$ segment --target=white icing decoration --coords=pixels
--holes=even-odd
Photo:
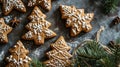
[[[38,40],[41,40],[41,36],[38,36]]]
[[[21,47],[25,47],[20,45],[21,44],[22,44],[20,41],[16,43],[18,44],[13,47],[15,48],[19,47],[18,48],[17,52],[16,50],[15,53],[17,56],[18,60],[11,55],[5,59],[9,60],[8,61],[8,62],[12,62],[17,66],[24,65],[22,64],[27,63],[32,60],[27,56],[24,57],[26,58],[21,58],[20,55],[21,55],[23,51],[21,51]]]
[[[35,4],[39,4],[43,3],[46,8],[47,8],[51,5],[49,1],[50,0],[30,0],[28,4],[28,6],[34,6]]]
[[[32,38],[33,36],[31,31],[30,31],[24,35],[28,38]]]
[[[47,36],[49,36],[47,37],[52,36],[52,31],[48,30],[45,30],[46,37]]]
[[[4,36],[5,33],[8,34],[7,32],[12,29],[12,28],[5,24],[4,25],[4,20],[2,19],[0,19],[0,40],[1,42],[5,40],[6,36],[5,34]]]
[[[78,29],[81,28],[79,27],[86,28],[88,31],[89,29],[90,28],[86,22],[86,20],[90,21],[92,19],[92,15],[90,13],[83,15],[82,16],[83,10],[81,9],[77,9],[73,7],[73,8],[69,6],[62,5],[61,8],[62,6],[62,8],[63,17],[64,15],[66,20],[67,19],[66,25],[67,24],[69,27],[72,23],[72,26],[73,24],[75,29],[72,29],[73,33],[76,34],[78,33],[76,32],[82,31]],[[66,18],[66,17],[67,17],[68,18]]]
[[[67,63],[70,63],[69,60],[69,58],[73,57],[68,53],[66,49],[68,47],[66,44],[66,47],[63,39],[60,39],[60,40],[58,39],[60,41],[58,41],[51,45],[54,46],[54,50],[48,52],[47,54],[50,60],[49,59],[46,63],[46,66],[55,67],[64,67],[69,64]],[[64,50],[59,46],[63,46],[65,50]],[[62,49],[59,49],[60,48]]]
[[[18,8],[19,9],[23,10],[25,7],[21,0],[3,0],[4,5],[5,9],[6,13],[7,12],[13,8],[14,7]]]
[[[76,34],[76,30],[74,29],[72,29],[73,33]]]
[[[29,16],[31,20],[31,22],[27,24],[26,28],[27,26],[27,29],[31,32],[26,33],[25,36],[26,40],[28,38],[29,39],[30,37],[31,40],[35,40],[36,39],[35,43],[36,42],[40,44],[41,44],[41,41],[44,36],[44,40],[46,38],[52,38],[54,33],[52,33],[54,32],[48,29],[50,26],[51,25],[50,22],[49,22],[45,20],[45,16],[40,10],[38,7],[35,7],[31,15]]]

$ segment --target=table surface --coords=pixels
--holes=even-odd
[[[57,36],[53,38],[45,40],[45,41],[44,45],[38,46],[35,45],[33,41],[29,41],[23,40],[22,41],[21,36],[27,32],[28,30],[25,29],[25,25],[31,21],[26,18],[30,15],[30,14],[33,8],[29,7],[28,8],[26,4],[27,12],[25,13],[21,13],[15,10],[13,10],[10,14],[6,16],[2,14],[2,4],[0,4],[0,17],[3,17],[5,20],[6,24],[10,24],[10,22],[9,21],[15,17],[16,17],[21,21],[19,25],[13,29],[13,31],[8,35],[9,43],[5,44],[0,44],[0,67],[4,67],[6,63],[5,62],[4,58],[10,55],[10,52],[9,54],[8,49],[14,46],[18,40],[21,40],[26,48],[30,51],[29,56],[32,58],[37,58],[41,61],[44,61],[46,57],[45,58],[45,53],[50,50],[50,44],[56,41],[61,35],[64,36],[65,40],[66,40],[67,44],[73,48],[77,47],[83,40],[88,39],[95,39],[96,32],[99,30],[100,26],[104,26],[105,28],[105,29],[101,34],[100,38],[100,42],[104,44],[108,44],[109,41],[114,40],[118,38],[120,34],[120,24],[117,25],[111,28],[109,26],[111,22],[116,16],[120,16],[120,7],[118,7],[116,12],[113,14],[108,15],[104,15],[101,11],[100,5],[100,0],[93,0],[95,1],[89,0],[53,0],[52,3],[52,9],[48,12],[43,9],[39,6],[39,7],[42,11],[42,12],[46,14],[47,16],[46,20],[52,23],[50,29],[57,33]],[[92,31],[91,31],[88,33],[81,32],[78,36],[74,37],[70,37],[70,36],[69,32],[70,28],[66,28],[65,25],[65,21],[61,19],[61,14],[59,8],[60,4],[67,5],[74,5],[77,7],[75,8],[85,9],[85,13],[94,12],[95,15],[93,21],[91,23],[93,27]],[[24,0],[24,3],[27,4],[27,0]]]

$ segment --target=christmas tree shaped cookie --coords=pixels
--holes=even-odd
[[[51,46],[53,50],[50,51],[46,53],[49,59],[50,60],[45,61],[44,63],[45,63],[47,67],[68,67],[71,63],[70,59],[72,56],[68,51],[72,48],[68,46],[65,41],[62,35],[55,43],[51,44]]]
[[[28,6],[33,7],[31,6],[39,5],[43,7],[44,9],[49,10],[51,9],[51,0],[29,0],[28,5]]]
[[[51,25],[51,23],[45,20],[46,16],[46,15],[43,14],[38,7],[34,7],[34,9],[29,17],[28,18],[32,21],[26,25],[26,27],[29,31],[24,35],[23,36],[22,38],[26,40],[34,40],[35,44],[37,45],[44,44],[44,40],[50,38],[55,37],[56,36],[56,32],[55,34],[52,30],[48,29]]]
[[[29,52],[24,46],[21,41],[18,41],[17,43],[13,48],[9,49],[9,52],[12,54],[10,56],[6,58],[6,61],[9,63],[5,66],[8,67],[29,67],[29,64],[31,60],[32,59],[27,56],[27,55]]]
[[[26,12],[26,9],[22,1],[20,0],[1,0],[1,1],[3,4],[3,10],[5,15],[8,15],[13,9],[14,8],[22,12]]]
[[[71,27],[71,34],[70,32],[71,36],[75,36],[79,34],[81,31],[88,32],[92,30],[92,27],[90,23],[92,21],[94,14],[93,13],[89,13],[85,14],[84,11],[84,9],[76,9],[75,6],[71,6],[61,5],[60,8],[62,14],[62,18],[67,20],[66,23],[66,27]]]
[[[8,34],[12,31],[12,27],[9,26],[5,24],[4,19],[2,18],[0,18],[0,43],[8,43],[8,41],[7,34]]]

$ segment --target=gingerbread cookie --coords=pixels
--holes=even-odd
[[[26,9],[22,1],[20,0],[2,0],[3,6],[3,10],[5,15],[8,15],[13,9],[14,8],[22,12],[26,12]]]
[[[67,51],[71,49],[71,47],[67,45],[67,42],[66,44],[65,40],[63,36],[60,36],[59,38],[55,43],[51,44],[51,48],[54,49],[58,50],[56,49],[63,50],[67,50]]]
[[[51,8],[51,0],[29,0],[28,5],[28,6],[33,7],[31,6],[39,5],[45,9],[48,10],[52,9]]]
[[[70,58],[72,58],[72,55],[68,52],[71,48],[71,47],[67,45],[62,35],[55,43],[51,44],[51,46],[53,50],[50,51],[46,53],[49,59],[50,60],[45,61],[44,63],[45,63],[47,67],[69,67],[71,63]]]
[[[6,58],[6,61],[9,63],[5,66],[8,67],[29,67],[29,64],[31,60],[32,59],[27,56],[27,55],[29,52],[24,46],[21,41],[18,41],[17,43],[13,48],[9,49],[9,52],[12,54],[10,56]]]
[[[95,13],[89,13],[85,14],[84,11],[84,9],[76,9],[75,6],[71,6],[61,5],[60,8],[60,10],[62,14],[62,19],[66,19],[67,20],[66,23],[66,27],[71,27],[71,34],[70,32],[71,36],[75,36],[79,34],[81,31],[88,32],[92,30],[92,27],[90,23],[92,21],[94,14]]]
[[[37,45],[44,44],[44,40],[50,38],[55,37],[56,36],[56,32],[55,34],[52,30],[48,29],[51,25],[51,23],[45,20],[46,16],[46,15],[43,14],[37,6],[35,7],[34,8],[34,9],[29,17],[28,18],[32,21],[26,25],[26,28],[30,31],[28,32],[24,35],[22,37],[23,39],[28,40],[34,40],[35,44]]]
[[[0,43],[8,43],[7,33],[8,35],[12,30],[12,28],[10,26],[6,25],[3,18],[0,18]]]

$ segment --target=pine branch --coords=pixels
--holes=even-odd
[[[115,41],[117,42],[112,42],[109,47],[106,46],[108,50],[109,48],[110,52],[107,51],[106,48],[102,47],[100,43],[99,45],[99,43],[95,41],[87,42],[82,46],[78,47],[75,51],[75,56],[74,61],[73,65],[74,63],[74,67],[80,67],[78,66],[83,67],[120,67],[117,65],[120,65],[120,38]]]
[[[107,55],[107,56],[103,58],[103,63],[104,61],[103,67],[120,67],[118,66],[120,63],[120,38],[119,38],[114,42],[115,41],[110,41],[110,42],[109,46],[108,46],[112,53],[113,54]]]
[[[103,0],[102,2],[103,6],[102,4],[103,12],[106,14],[108,14],[115,11],[117,7],[120,0]]]
[[[112,64],[115,65],[117,67],[120,63],[120,39],[119,37],[116,41],[108,45],[112,45],[110,46],[112,47],[109,46],[109,47],[111,50],[113,54],[112,54],[110,58],[113,58],[109,60],[114,63]]]
[[[30,67],[46,67],[43,63],[36,59],[33,59],[30,65]]]
[[[90,41],[92,42],[87,42],[87,43],[83,45],[85,46],[79,47],[76,51],[75,49],[76,53],[75,51],[76,57],[75,58],[75,62],[74,66],[77,67],[75,66],[79,67],[77,66],[84,67],[97,67],[102,65],[103,64],[101,60],[102,60],[102,58],[106,57],[108,53],[100,46],[100,44],[95,41]]]

